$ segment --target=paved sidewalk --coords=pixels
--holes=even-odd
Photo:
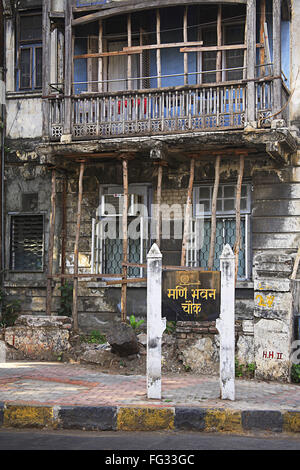
[[[236,401],[219,400],[219,378],[215,376],[196,376],[188,374],[172,376],[162,376],[162,400],[147,400],[146,389],[146,376],[115,375],[98,372],[94,367],[76,364],[25,362],[9,362],[0,364],[0,426],[43,426],[94,429],[122,429],[126,430],[175,429],[213,430],[238,432],[257,428],[279,432],[283,431],[300,432],[300,387],[296,384],[284,384],[240,379],[236,379]]]

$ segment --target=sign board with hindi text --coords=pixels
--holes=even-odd
[[[220,313],[221,271],[189,271],[179,270],[177,271],[164,271],[162,274],[162,317],[164,317],[169,321],[214,321],[219,317]]]

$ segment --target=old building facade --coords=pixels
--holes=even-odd
[[[296,27],[300,17],[300,6],[296,0],[164,1],[103,0],[96,2],[81,0],[23,0],[16,2],[3,0],[5,30],[5,152],[2,171],[2,257],[3,287],[9,296],[21,300],[22,313],[42,315],[58,312],[61,307],[61,285],[73,283],[73,318],[76,329],[105,331],[111,320],[146,316],[145,285],[146,254],[155,240],[163,253],[163,265],[191,268],[217,269],[224,244],[229,243],[236,253],[236,352],[239,362],[256,363],[256,377],[289,380],[294,340],[299,339],[297,287],[297,254],[300,238],[300,179],[298,142],[300,121],[299,56],[300,34]],[[215,371],[218,353],[218,333],[213,322],[177,323],[177,337],[182,360],[200,372]]]

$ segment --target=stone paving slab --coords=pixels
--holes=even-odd
[[[237,432],[255,427],[279,431],[287,428],[287,421],[293,432],[300,432],[300,387],[296,384],[289,384],[236,379],[236,401],[220,400],[219,395],[219,376],[198,376],[187,374],[172,376],[162,376],[162,400],[149,400],[146,394],[146,376],[102,374],[90,366],[75,364],[24,362],[9,362],[0,364],[0,416],[0,424],[7,425],[58,426],[91,429],[121,429],[139,430],[141,426],[143,430],[158,429],[187,429],[204,430],[213,429]]]

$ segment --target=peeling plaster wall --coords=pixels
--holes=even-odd
[[[18,139],[23,138],[25,139],[41,137],[42,135],[42,98],[28,98],[24,96],[16,99],[7,99],[7,137],[13,139]]]

